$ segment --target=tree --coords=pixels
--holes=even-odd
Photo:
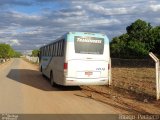
[[[21,53],[14,50],[10,45],[6,44],[0,44],[0,58],[7,59],[13,57],[20,57],[22,54]]]
[[[150,38],[153,42],[154,40],[154,49],[153,47],[152,52],[156,53],[160,55],[160,26],[155,27],[154,29],[152,29]]]
[[[4,58],[5,59],[10,58],[14,56],[14,51],[11,47],[10,45],[6,44],[0,44],[0,58]]]
[[[148,23],[142,20],[139,19],[137,20],[129,26],[127,27],[126,28],[127,33],[123,34],[118,37],[113,38],[112,42],[111,43],[111,53],[112,57],[127,58],[144,58],[148,56],[149,51],[156,52],[154,53],[160,54],[160,49],[159,51],[160,45],[160,26],[153,28],[150,23]]]
[[[35,49],[37,50],[33,50],[32,52],[32,56],[37,57],[39,53],[39,50]]]
[[[20,58],[18,57],[22,56],[22,53],[20,52],[15,51],[14,53],[14,57],[16,58]]]
[[[127,53],[127,58],[143,58],[147,56],[149,52],[146,48],[145,43],[138,41],[130,41],[127,47],[127,51],[128,55]]]
[[[113,55],[113,57],[126,57],[124,56],[126,52],[126,47],[128,40],[128,36],[129,38],[128,34],[124,34],[119,37],[117,37],[113,38],[112,42],[111,43],[111,55]]]
[[[153,41],[155,40],[150,39],[150,34],[151,36],[150,32],[152,29],[152,28],[151,24],[139,19],[137,20],[129,26],[126,28],[127,32],[127,33],[129,36],[129,40],[133,41],[137,41],[141,42],[145,44],[145,48],[148,50],[150,50],[154,48],[154,43]]]

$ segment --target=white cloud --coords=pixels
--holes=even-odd
[[[59,12],[59,15],[66,16],[66,17],[73,16],[83,16],[85,13],[85,11],[71,11],[69,12]]]
[[[9,43],[11,46],[20,46],[22,44],[18,41],[20,40],[14,39],[12,40],[10,40]]]
[[[44,44],[49,42],[69,31],[80,31],[97,32],[101,32],[109,34],[110,38],[125,32],[125,28],[137,19],[142,19],[146,21],[151,23],[151,25],[159,25],[160,17],[159,19],[160,4],[160,0],[153,0],[149,1],[143,0],[136,0],[132,1],[122,0],[71,0],[67,1],[63,0],[35,0],[33,7],[38,7],[37,11],[32,14],[27,13],[20,11],[14,9],[14,7],[11,8],[9,4],[10,9],[0,10],[0,38],[0,42],[10,43],[15,49],[20,50],[29,50],[34,49]],[[57,8],[51,7],[56,2]],[[30,8],[26,7],[26,11]],[[37,5],[37,1],[39,1]],[[32,6],[31,7],[32,10]]]
[[[120,24],[121,22],[117,19],[103,19],[97,18],[99,19],[94,19],[91,21],[87,23],[83,23],[86,25],[97,26],[111,26],[116,24]]]
[[[88,5],[87,9],[89,9],[91,11],[102,14],[109,15],[124,14],[126,14],[131,11],[131,8],[129,9],[123,7],[115,8],[111,8],[103,7],[102,5],[92,4],[88,4],[87,7]]]
[[[24,50],[26,51],[20,50],[22,51],[24,55],[31,55],[32,54],[32,50]]]
[[[78,6],[80,5],[76,6],[75,7],[75,8],[80,9],[82,9],[82,6]]]
[[[160,11],[160,4],[156,5],[150,5],[151,10],[153,10],[155,12]]]

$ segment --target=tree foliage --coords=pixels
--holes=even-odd
[[[123,34],[118,37],[113,38],[113,39],[111,43],[111,53],[112,57],[125,58],[145,58],[149,55],[148,54],[150,51],[160,55],[160,26],[154,27],[151,26],[151,24],[139,19],[137,20],[129,26],[127,27],[126,28],[127,33]]]
[[[39,50],[35,49],[37,50],[33,50],[32,52],[32,56],[37,57],[39,53]]]
[[[20,58],[22,55],[22,53],[20,52],[14,51],[14,57],[16,58]]]
[[[16,52],[10,45],[6,44],[2,44],[4,43],[0,44],[0,58],[7,59],[13,57],[20,57],[21,55],[21,53],[20,52]]]

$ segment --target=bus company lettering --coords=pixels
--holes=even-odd
[[[77,38],[77,42],[81,42],[92,43],[100,43],[101,45],[102,41],[103,40],[92,40],[88,38]]]

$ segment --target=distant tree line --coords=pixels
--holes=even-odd
[[[111,42],[111,55],[112,57],[121,58],[147,58],[149,52],[152,52],[160,56],[160,26],[156,26],[156,27],[151,26],[151,24],[139,19],[130,25],[131,26],[126,27],[126,33],[121,35],[117,37],[114,37],[112,41]]]
[[[4,43],[0,44],[0,58],[7,59],[14,57],[20,57],[22,54],[21,53],[16,51],[8,44],[2,44]]]
[[[37,49],[33,50],[32,51],[32,55],[30,56],[37,57],[38,57],[40,51]]]

